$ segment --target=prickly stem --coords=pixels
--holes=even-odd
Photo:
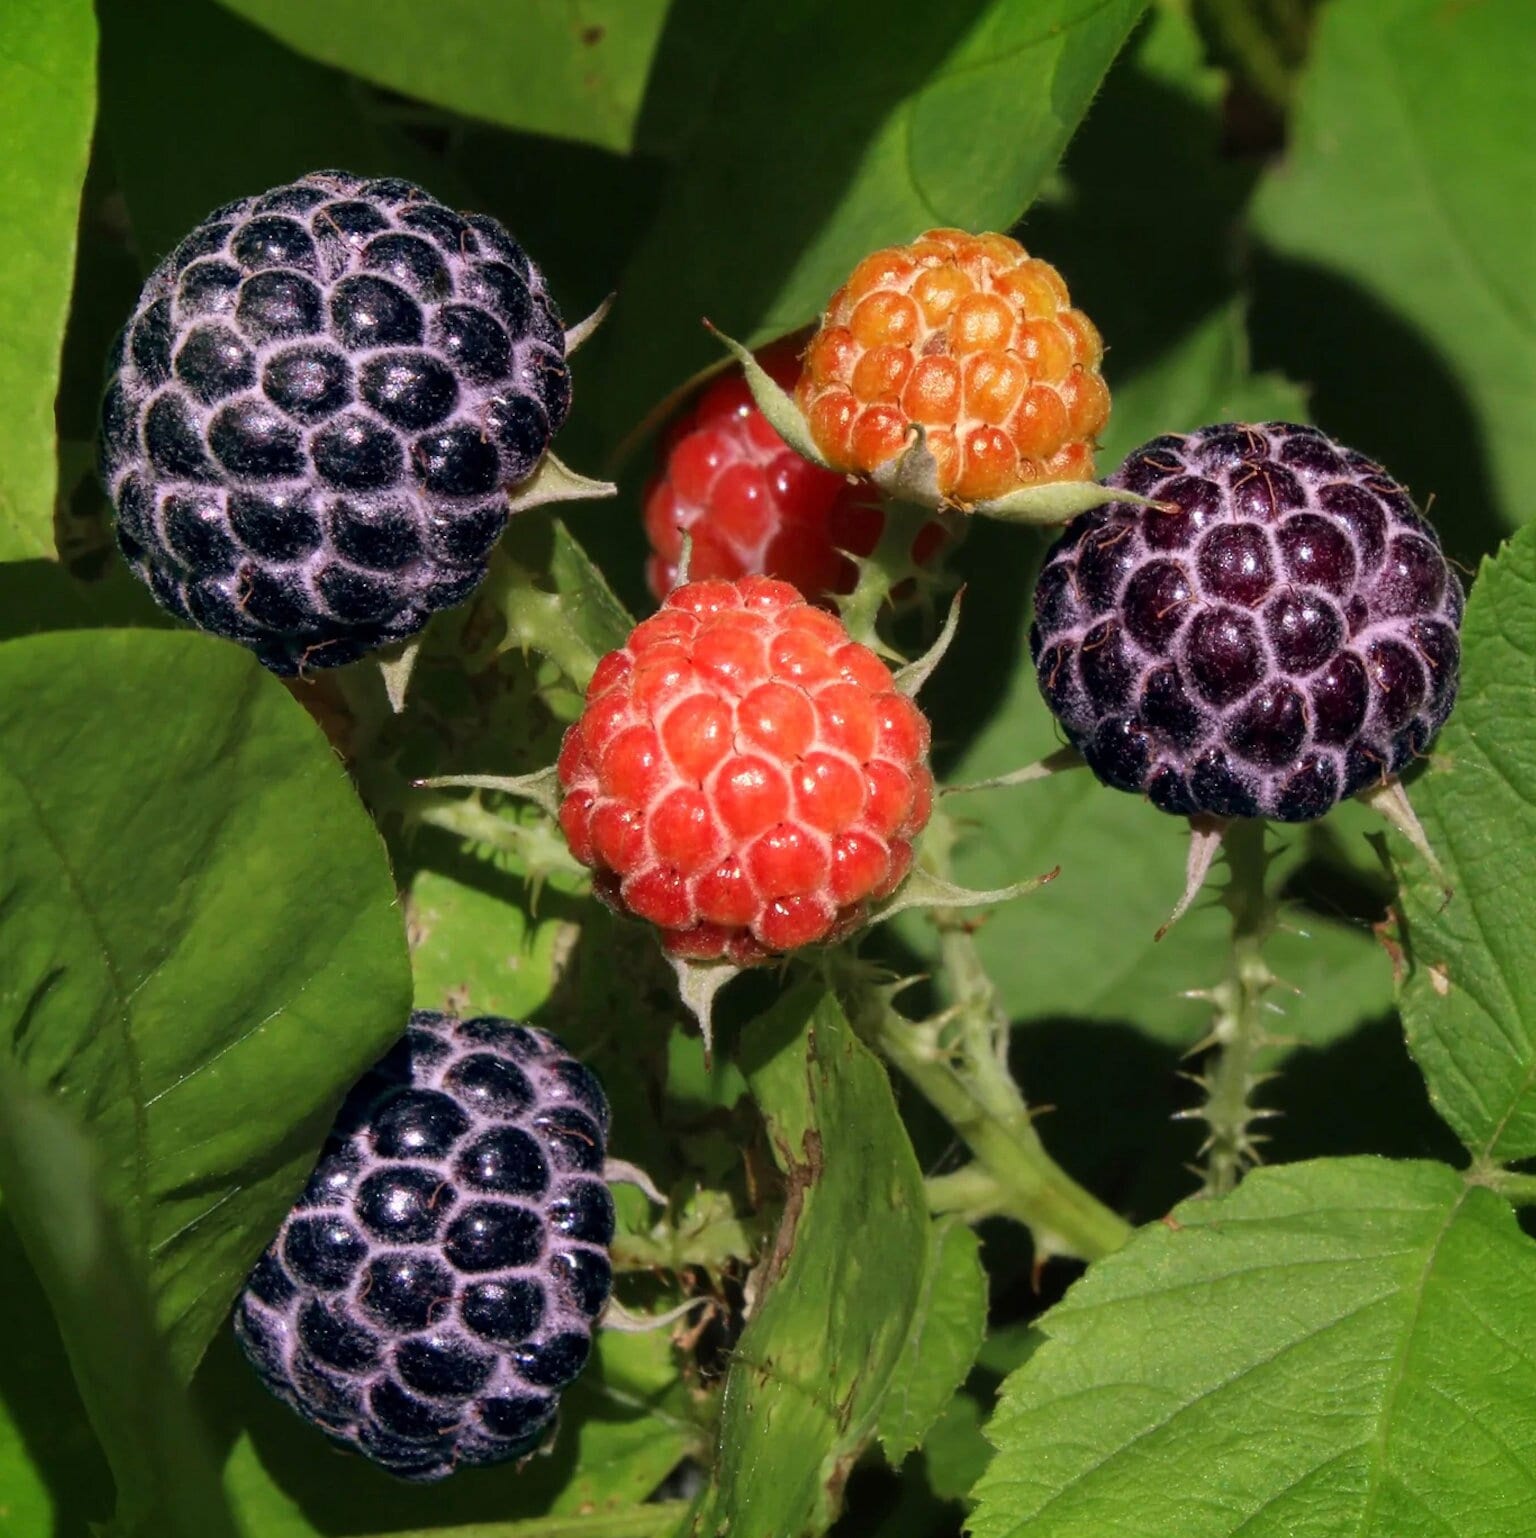
[[[578,688],[584,688],[599,660],[598,653],[580,634],[567,611],[567,600],[559,594],[542,590],[533,575],[498,547],[492,556],[488,589],[497,593],[511,638],[525,649],[540,652],[556,664]]]
[[[1266,824],[1261,820],[1240,819],[1228,825],[1223,843],[1230,874],[1222,899],[1231,916],[1231,937],[1227,975],[1209,994],[1215,1006],[1211,1054],[1198,1080],[1207,1094],[1200,1113],[1210,1129],[1203,1150],[1206,1193],[1220,1196],[1232,1190],[1245,1171],[1259,1161],[1254,1123],[1266,1114],[1250,1104],[1251,1093],[1264,1078],[1256,1070],[1258,1055],[1271,1043],[1263,1022],[1264,998],[1277,981],[1264,960],[1262,947],[1275,926],[1277,905],[1265,887],[1269,857],[1265,849]]]
[[[905,581],[921,581],[929,577],[912,559],[913,544],[932,516],[932,511],[890,498],[880,500],[886,517],[876,549],[867,557],[852,557],[859,573],[853,592],[838,600],[842,619],[853,638],[887,655],[891,653],[878,636],[877,621],[889,602],[893,591]]]
[[[856,975],[850,980],[851,1012],[860,1031],[951,1125],[969,1147],[975,1163],[931,1192],[940,1206],[965,1212],[973,1219],[1001,1212],[1030,1227],[1038,1256],[1069,1255],[1092,1260],[1119,1248],[1130,1237],[1130,1226],[1076,1182],[1051,1158],[1033,1125],[1033,1115],[1007,1064],[1010,1021],[976,948],[973,919],[942,909],[932,915],[941,937],[940,980],[951,1003],[937,1017],[915,1022],[894,1009],[892,991],[875,989]],[[924,848],[924,863],[946,880],[956,827],[946,813],[936,811]]]
[[[574,859],[553,821],[543,817],[523,821],[487,808],[477,797],[453,798],[428,792],[415,795],[402,807],[409,822],[422,826],[434,827],[495,852],[512,856],[529,874],[546,875],[558,873],[584,877],[587,873]]]

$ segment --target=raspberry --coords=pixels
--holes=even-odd
[[[113,354],[102,411],[100,461],[124,555],[164,608],[207,631],[239,641],[276,673],[339,665],[420,630],[433,611],[462,602],[478,585],[507,516],[505,490],[533,473],[571,402],[564,329],[540,274],[502,225],[485,216],[456,214],[410,182],[326,171],[216,210],[152,273]]]
[[[435,1481],[462,1465],[494,1463],[526,1454],[540,1441],[555,1415],[558,1392],[578,1374],[589,1356],[592,1327],[609,1297],[613,1206],[603,1175],[609,1107],[597,1079],[546,1033],[493,1016],[462,1021],[418,1010],[401,1042],[351,1091],[308,1185],[248,1280],[235,1312],[236,1336],[269,1389],[331,1438],[405,1479]]]
[[[566,734],[557,769],[564,794],[559,818],[574,856],[596,872],[596,891],[609,905],[659,926],[666,950],[681,958],[756,965],[774,954],[841,938],[866,920],[870,904],[892,893],[910,869],[912,841],[930,816],[933,782],[927,766],[929,726],[871,650],[851,640],[840,620],[808,604],[786,583],[752,577],[689,583],[671,592],[660,611],[636,627],[624,648],[604,656],[593,675],[582,717]]]
[[[808,351],[795,396],[816,445],[831,467],[870,474],[905,449],[913,424],[923,424],[937,465],[939,493],[964,504],[989,500],[1037,483],[1092,479],[1094,438],[1108,418],[1110,397],[1099,372],[1103,346],[1092,321],[1071,306],[1067,288],[1055,269],[1006,236],[936,228],[909,246],[887,248],[865,258],[832,299]]]
[[[647,581],[654,595],[661,600],[676,582],[684,532],[691,536],[690,576],[696,579],[765,574],[788,582],[810,597],[853,591],[858,571],[842,552],[864,557],[874,550],[885,523],[874,488],[805,461],[781,439],[755,404],[739,369],[708,385],[692,409],[671,428],[663,443],[660,468],[644,494],[645,527],[653,552],[647,564]],[[759,354],[759,361],[780,386],[792,385],[800,367],[793,347],[780,345]],[[912,554],[919,564],[931,557],[943,538],[937,524],[922,531]]]
[[[1457,690],[1463,589],[1406,491],[1376,464],[1311,427],[1272,423],[1210,426],[1190,435],[1158,437],[1131,455],[1107,483],[1155,499],[1177,511],[1109,503],[1076,518],[1052,548],[1037,583],[1031,646],[1045,700],[1099,778],[1115,788],[1146,793],[1165,812],[1306,821],[1321,817],[1339,800],[1396,774],[1426,749],[1452,708]]]

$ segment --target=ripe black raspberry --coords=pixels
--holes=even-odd
[[[1463,589],[1407,493],[1376,464],[1311,427],[1272,423],[1210,426],[1188,436],[1161,436],[1134,452],[1107,483],[1157,499],[1178,511],[1108,503],[1075,519],[1050,552],[1037,584],[1031,646],[1045,700],[1099,778],[1115,788],[1146,793],[1164,811],[1305,821],[1321,817],[1340,799],[1396,774],[1427,746],[1452,709],[1457,690]]]
[[[531,475],[570,407],[564,328],[537,268],[495,219],[453,212],[410,182],[326,171],[213,211],[151,275],[110,362],[101,426],[101,464],[124,554],[164,608],[202,628],[248,645],[276,673],[339,665],[419,631],[433,611],[462,601],[477,587],[507,515],[505,490]]]
[[[236,1309],[235,1331],[269,1389],[332,1438],[404,1478],[430,1482],[464,1465],[493,1463],[525,1454],[537,1444],[554,1417],[558,1393],[587,1363],[593,1323],[609,1299],[613,1205],[602,1177],[609,1109],[597,1079],[546,1033],[491,1016],[461,1021],[418,1010],[405,1039],[352,1090],[306,1190],[252,1273]]]

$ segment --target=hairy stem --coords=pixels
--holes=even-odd
[[[530,585],[518,587],[509,595],[506,604],[506,614],[512,632],[525,647],[541,652],[555,663],[579,689],[584,688],[596,667],[598,653],[579,633],[568,617],[566,601],[559,596],[539,591]]]
[[[868,989],[869,1008],[860,1012],[860,1024],[872,1042],[952,1126],[974,1156],[976,1166],[933,1182],[929,1195],[946,1210],[964,1211],[974,1218],[1002,1212],[1030,1226],[1040,1256],[1058,1254],[1093,1260],[1120,1247],[1131,1234],[1131,1226],[1071,1178],[1050,1156],[1034,1128],[1032,1114],[1007,1065],[1011,1023],[976,948],[973,922],[958,912],[936,911],[933,918],[940,931],[940,971],[951,1005],[931,1020],[915,1023],[895,1009],[887,994]],[[954,826],[942,811],[935,813],[925,848],[925,862],[947,878]]]
[[[951,1214],[962,1216],[968,1223],[976,1223],[988,1217],[1003,1214],[1006,1210],[1006,1195],[994,1177],[978,1163],[973,1162],[951,1173],[928,1177],[924,1182],[929,1212],[935,1216]]]
[[[1276,905],[1266,891],[1267,857],[1264,846],[1266,826],[1262,820],[1238,819],[1231,824],[1223,842],[1230,873],[1223,900],[1231,915],[1231,941],[1227,976],[1209,995],[1217,1010],[1210,1037],[1215,1050],[1199,1079],[1207,1094],[1201,1113],[1210,1128],[1204,1151],[1207,1193],[1219,1196],[1232,1190],[1247,1168],[1259,1161],[1252,1124],[1261,1114],[1250,1104],[1250,1095],[1263,1078],[1256,1068],[1258,1056],[1270,1041],[1263,1022],[1264,996],[1277,981],[1263,959],[1263,945],[1275,926]]]
[[[417,792],[403,808],[409,819],[418,824],[434,827],[519,859],[527,868],[551,874],[556,871],[585,876],[587,871],[575,861],[554,825],[544,817],[523,823],[501,815],[482,804],[477,798],[452,798],[429,792]]]
[[[912,558],[913,544],[933,517],[932,511],[886,497],[880,500],[885,522],[876,548],[867,558],[856,558],[858,576],[854,590],[838,601],[842,619],[852,638],[889,655],[878,634],[877,623],[894,591],[903,581],[917,581],[924,575]]]
[[[1487,1187],[1516,1207],[1536,1207],[1536,1174],[1495,1168],[1482,1168],[1467,1172],[1469,1182]]]
[[[1265,16],[1248,0],[1201,0],[1199,10],[1207,29],[1247,83],[1277,109],[1285,109],[1293,93],[1293,78],[1285,57],[1284,44]]]
[[[1021,1092],[990,1046],[985,1025],[960,1007],[935,1022],[912,1022],[887,1004],[870,1020],[873,1043],[949,1123],[969,1147],[981,1171],[938,1186],[939,1206],[978,1217],[1001,1211],[1033,1229],[1038,1252],[1095,1259],[1120,1247],[1130,1235],[1130,1226],[1067,1175],[1044,1149]],[[968,1198],[956,1206],[943,1198],[957,1196]]]

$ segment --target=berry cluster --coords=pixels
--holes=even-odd
[[[571,395],[563,326],[536,267],[496,220],[453,212],[410,182],[317,171],[288,186],[218,208],[151,275],[111,360],[101,427],[102,466],[124,555],[169,612],[248,646],[276,673],[338,665],[419,630],[433,611],[461,602],[477,587],[507,516],[506,489],[531,475],[568,410]]]
[[[1103,347],[1092,321],[1072,306],[1066,285],[1051,264],[1032,257],[1008,236],[936,228],[909,245],[882,250],[866,257],[832,298],[809,349],[795,395],[817,447],[832,467],[867,475],[904,451],[914,423],[923,425],[936,462],[940,495],[963,504],[984,501],[1036,483],[1088,479],[1093,475],[1093,440],[1108,418],[1110,400],[1099,370]]]
[[[1042,692],[1072,741],[1106,784],[1146,794],[1164,811],[1303,821],[1320,817],[1339,800],[1397,773],[1429,743],[1452,709],[1457,690],[1462,589],[1429,525],[1381,467],[1307,426],[1217,425],[1190,435],[1159,437],[1130,456],[1109,483],[1157,500],[1162,508],[1107,504],[1076,519],[1052,549],[1038,581],[1031,644]]]
[[[492,1463],[523,1455],[540,1441],[554,1417],[558,1393],[586,1364],[593,1325],[609,1297],[613,1206],[602,1177],[609,1109],[597,1079],[546,1033],[491,1016],[464,1021],[418,1010],[403,1041],[357,1085],[346,1103],[308,1186],[251,1275],[235,1313],[236,1334],[268,1388],[334,1439],[407,1479],[437,1480],[460,1465]]]
[[[911,866],[911,841],[927,822],[932,799],[928,725],[871,651],[850,639],[840,620],[808,604],[786,583],[753,577],[691,583],[672,591],[659,613],[637,626],[623,649],[605,655],[591,680],[582,717],[566,734],[558,766],[564,797],[559,818],[574,856],[596,872],[596,889],[605,902],[659,926],[667,951],[678,957],[757,964],[774,954],[845,936],[866,920],[869,904],[894,892]]]
[[[676,582],[684,532],[692,538],[689,577],[699,579],[765,574],[790,583],[809,597],[852,592],[858,572],[844,553],[865,557],[875,548],[885,521],[873,486],[818,467],[790,449],[759,410],[739,369],[711,383],[663,439],[660,465],[644,496],[644,521],[653,554],[647,564],[647,580],[654,595],[661,600]],[[782,386],[790,386],[799,374],[799,359],[792,346],[777,346],[758,357],[766,372]],[[943,537],[936,524],[922,532],[912,555],[919,563],[931,556]]]

